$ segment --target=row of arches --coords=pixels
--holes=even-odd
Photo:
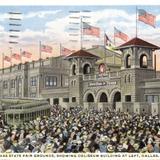
[[[147,58],[147,55],[146,54],[142,54],[140,57],[140,67],[143,68],[147,68],[148,65],[147,60],[148,62]],[[131,68],[131,56],[132,55],[128,54],[125,59],[125,67],[127,68]]]
[[[102,92],[100,96],[99,97],[98,102],[108,102],[108,97],[105,92]],[[113,102],[120,102],[121,100],[121,94],[118,90],[114,95],[113,100]],[[88,93],[86,99],[87,102],[95,102],[95,99],[92,93]]]

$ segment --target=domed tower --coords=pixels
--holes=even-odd
[[[159,47],[155,45],[136,37],[118,47],[122,52],[122,57],[121,76],[121,86],[122,102],[143,102],[144,100],[144,90],[139,87],[143,84],[141,82],[146,79],[156,78],[155,77],[155,71],[153,67],[153,51],[154,51],[160,48]]]
[[[69,83],[69,95],[70,99],[69,102],[72,103],[79,105],[83,105],[83,75],[89,75],[94,73],[95,71],[95,67],[94,69],[95,63],[99,57],[96,56],[88,52],[83,50],[80,50],[68,56],[66,59],[69,60],[70,64],[70,68]]]

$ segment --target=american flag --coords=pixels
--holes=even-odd
[[[100,36],[100,28],[96,27],[90,25],[85,22],[83,22],[83,34],[86,35],[90,35],[98,37]]]
[[[127,41],[129,37],[128,36],[128,35],[122,32],[115,27],[114,28],[114,37],[116,37],[122,39],[122,40]]]
[[[13,54],[12,54],[11,58],[18,60],[22,59],[21,58],[21,56],[19,54],[15,53]]]
[[[32,54],[32,53],[25,51],[23,51],[22,54],[22,56],[27,58],[31,58]]]
[[[144,23],[149,25],[153,27],[155,27],[156,21],[156,16],[153,15],[148,13],[143,9],[138,9],[138,20],[144,22]]]
[[[74,51],[69,49],[68,48],[62,47],[61,47],[61,55],[65,55],[65,56],[70,54]]]
[[[52,47],[47,45],[41,45],[41,51],[43,52],[52,53]]]
[[[4,56],[4,61],[11,62],[11,58],[7,56]]]

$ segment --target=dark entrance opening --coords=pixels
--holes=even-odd
[[[53,100],[53,104],[56,105],[57,104],[58,106],[59,102],[59,100],[60,99],[56,98]]]
[[[108,102],[108,100],[107,95],[103,92],[100,97],[100,102]]]
[[[116,92],[114,96],[113,103],[113,109],[116,109],[116,102],[120,102],[121,100],[121,93],[120,92]]]
[[[127,102],[131,102],[131,95],[126,95],[125,98],[126,103]]]
[[[94,102],[94,98],[92,94],[90,94],[92,93],[88,94],[87,98],[87,102]]]

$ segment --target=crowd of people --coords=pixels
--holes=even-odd
[[[141,152],[158,153],[160,152],[160,120],[158,116],[136,115],[138,114],[131,115],[127,113],[122,113],[114,111],[104,111],[88,110],[84,110],[80,107],[73,108],[69,109],[61,109],[55,105],[51,111],[51,115],[47,117],[48,116],[39,117],[36,119],[29,122],[25,122],[18,126],[7,125],[5,124],[0,127],[0,137],[1,141],[0,152],[3,153],[85,153],[89,152],[94,153],[105,153],[122,152],[137,153]]]

